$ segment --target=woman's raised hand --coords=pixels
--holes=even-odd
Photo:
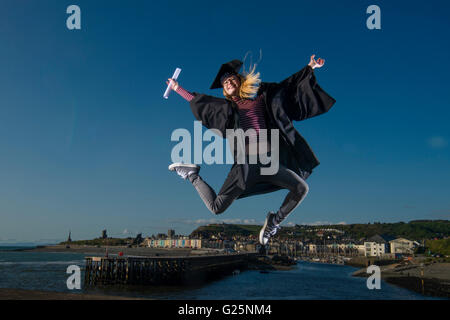
[[[169,78],[167,82],[166,80],[166,84],[169,85],[170,82],[172,84],[172,88],[175,92],[177,90],[179,85],[177,81],[171,78]]]
[[[322,67],[324,65],[325,61],[324,59],[318,58],[317,61],[314,59],[315,55],[315,54],[311,56],[310,63],[308,65],[313,69]]]

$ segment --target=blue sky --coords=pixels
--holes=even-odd
[[[238,200],[221,216],[214,216],[208,211],[192,186],[167,169],[174,142],[169,140],[173,130],[184,127],[192,132],[194,118],[186,101],[174,93],[166,100],[162,98],[166,80],[178,66],[183,69],[179,81],[186,89],[220,96],[220,90],[208,90],[222,62],[243,58],[248,50],[256,56],[261,48],[264,57],[257,67],[264,81],[280,81],[304,67],[312,53],[325,59],[325,67],[315,71],[319,84],[338,101],[329,113],[303,122],[296,122],[295,126],[308,142],[321,162],[309,179],[310,194],[288,219],[286,223],[352,223],[409,221],[416,219],[449,219],[450,213],[449,78],[450,71],[448,35],[450,5],[445,1],[322,1],[319,5],[310,1],[140,1],[38,1],[20,2],[7,0],[0,2],[0,243],[30,241],[53,242],[65,239],[70,228],[73,240],[98,237],[105,228],[111,236],[132,236],[139,232],[149,235],[174,228],[177,233],[188,234],[199,225],[218,219],[228,222],[262,223],[268,210],[278,209],[288,191],[282,191]],[[231,165],[202,165],[201,175],[217,192],[222,185]],[[66,9],[71,3],[81,7],[81,30],[68,30]],[[366,8],[375,3],[381,8],[381,30],[368,30]]]

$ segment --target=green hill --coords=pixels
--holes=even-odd
[[[425,242],[425,246],[432,252],[430,253],[437,253],[443,255],[450,255],[450,238],[446,239],[434,240],[428,240]]]
[[[279,237],[284,238],[303,239],[307,238],[311,240],[320,238],[317,231],[322,230],[322,233],[336,236],[339,238],[344,238],[356,240],[366,239],[378,234],[397,238],[402,237],[412,240],[420,241],[424,239],[443,238],[450,236],[450,220],[417,220],[406,223],[402,222],[394,223],[379,223],[379,222],[364,224],[334,225],[311,226],[307,225],[298,225],[291,227],[283,227],[279,233]],[[195,237],[211,238],[211,236],[218,236],[225,239],[230,239],[234,236],[240,237],[257,236],[261,227],[260,225],[213,224],[205,226],[201,226],[192,232],[190,236]]]

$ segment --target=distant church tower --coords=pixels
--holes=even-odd
[[[69,235],[67,241],[68,242],[72,242],[71,235],[71,231],[69,231]]]

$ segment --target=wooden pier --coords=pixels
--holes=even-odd
[[[173,285],[194,283],[206,281],[219,276],[230,274],[235,270],[243,270],[247,268],[249,261],[257,257],[257,253],[248,253],[244,254],[238,254],[182,257],[86,257],[85,281],[85,285],[89,286],[102,285],[115,285],[119,284],[126,285]]]

